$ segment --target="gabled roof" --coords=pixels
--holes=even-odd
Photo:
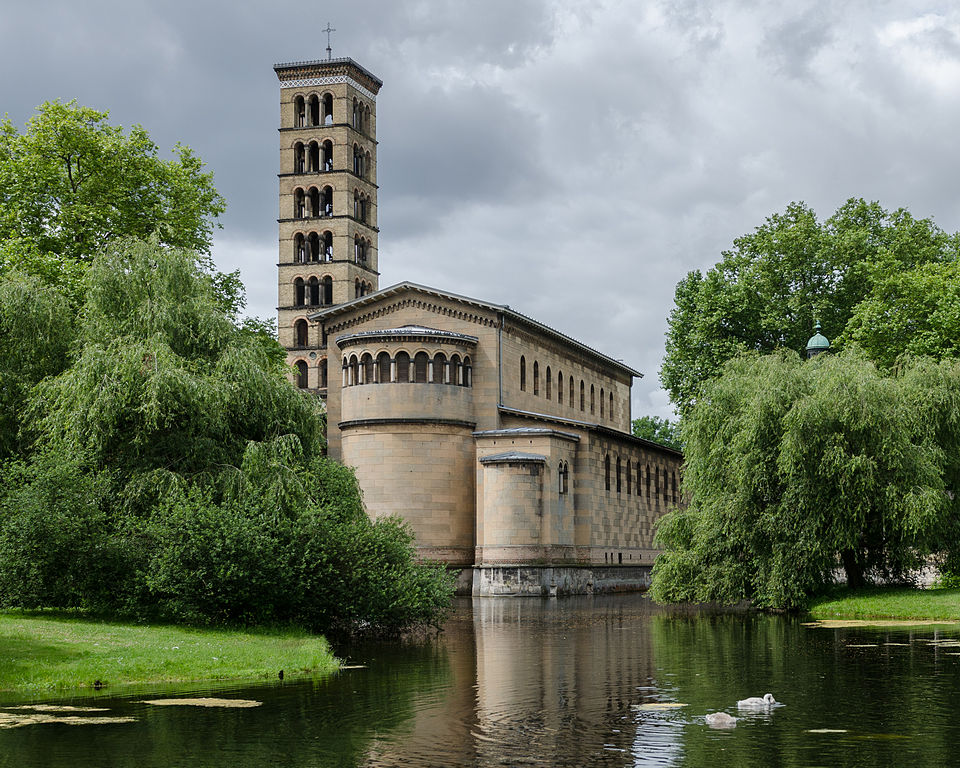
[[[405,281],[348,302],[327,308],[308,315],[310,321],[323,321],[343,313],[370,305],[409,291],[414,291],[500,313],[514,321],[560,341],[587,355],[601,360],[604,364],[617,369],[624,373],[641,378],[643,374],[620,361],[609,357],[586,345],[505,305],[500,305],[456,294],[407,281]]]

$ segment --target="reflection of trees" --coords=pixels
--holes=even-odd
[[[658,616],[651,619],[651,636],[658,668],[671,672],[678,700],[690,703],[690,714],[734,707],[739,698],[771,692],[787,706],[740,720],[735,734],[718,734],[707,728],[685,728],[684,765],[694,767],[775,765],[794,766],[825,764],[837,766],[949,765],[960,744],[955,730],[955,691],[960,680],[960,665],[936,660],[934,651],[906,633],[888,633],[876,630],[840,631],[805,629],[798,620],[761,615],[690,618]],[[820,728],[847,729],[847,734],[816,735],[806,731]],[[850,648],[849,644],[876,643],[874,648]],[[909,647],[885,646],[885,642],[910,643]]]

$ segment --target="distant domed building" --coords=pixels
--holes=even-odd
[[[556,594],[642,588],[649,583],[655,521],[680,502],[681,452],[631,436],[631,382],[640,372],[508,307],[409,282],[379,289],[378,272],[376,97],[382,81],[348,57],[275,66],[280,83],[279,265],[279,334],[300,387],[316,392],[327,403],[328,455],[355,469],[370,516],[399,515],[411,525],[420,555],[462,570],[460,590],[472,594]]]

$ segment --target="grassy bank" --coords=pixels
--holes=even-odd
[[[810,608],[811,615],[817,619],[883,619],[960,621],[960,589],[922,589],[883,587],[863,588],[865,589],[839,591],[814,600]]]
[[[265,630],[239,631],[188,628],[162,625],[141,626],[94,620],[60,613],[1,611],[0,616],[0,691],[20,691],[33,694],[72,688],[92,688],[98,680],[111,691],[124,685],[266,678],[276,679],[281,669],[287,678],[337,669],[337,662],[323,637],[291,630],[274,632]]]

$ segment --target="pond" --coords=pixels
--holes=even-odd
[[[493,598],[460,601],[443,634],[424,640],[340,649],[354,667],[322,680],[243,687],[110,693],[52,702],[0,700],[0,768],[124,766],[221,766],[236,768],[270,765],[297,766],[863,766],[945,765],[955,763],[960,745],[960,627],[811,628],[797,618],[663,610],[638,594],[553,599]],[[242,699],[248,707],[164,706],[143,702],[166,697]],[[738,711],[737,700],[770,692],[783,705],[754,711]],[[704,716],[721,710],[739,719],[731,729],[710,728]],[[91,707],[104,711],[52,711],[49,706]],[[33,722],[15,727],[24,714],[36,716]],[[73,724],[87,718],[116,720]]]

